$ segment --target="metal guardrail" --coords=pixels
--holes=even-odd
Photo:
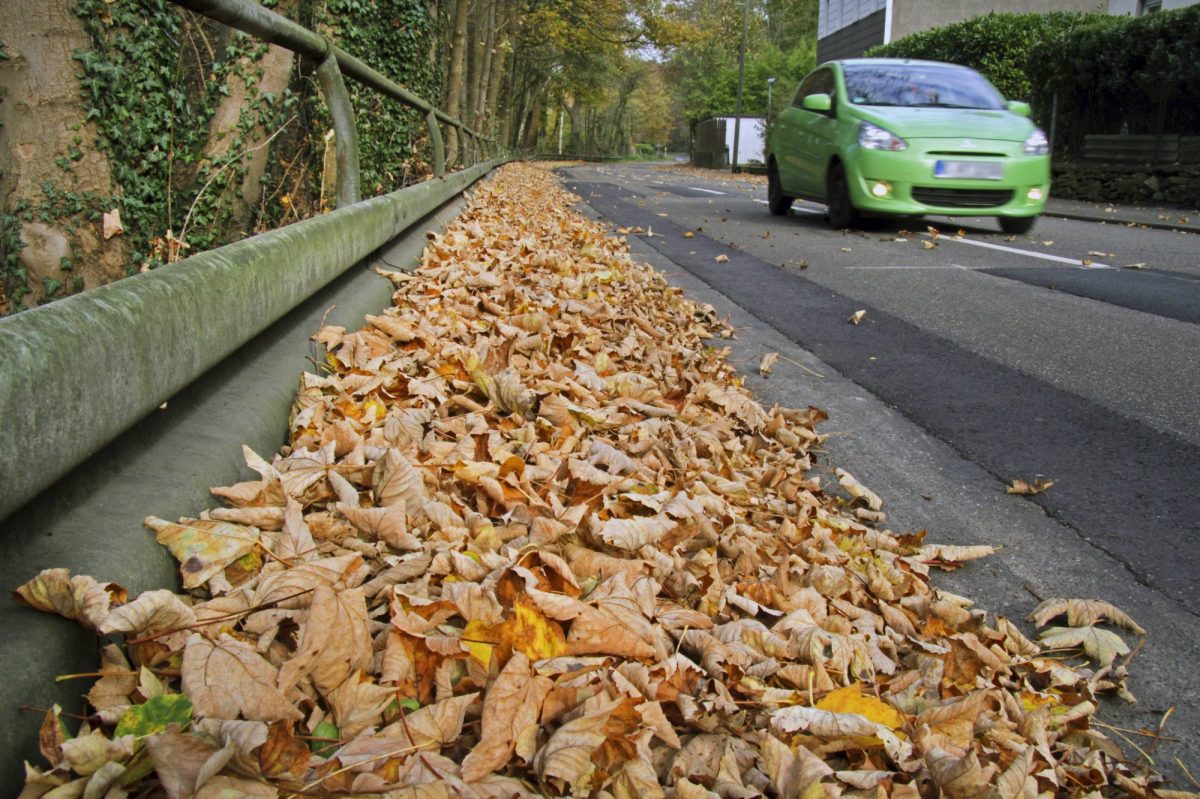
[[[461,131],[464,159],[468,149],[473,159],[496,150],[494,141],[477,133],[307,29],[247,0],[174,0],[178,4],[318,61],[317,75],[334,120],[338,158],[337,210],[203,253],[157,269],[0,320],[0,515],[3,519],[163,402],[374,250],[459,193],[506,158],[493,159],[448,175],[438,123],[444,122]],[[343,74],[425,113],[435,150],[434,179],[389,194],[360,202],[357,136]]]
[[[319,84],[333,119],[338,170],[337,198],[339,206],[359,201],[358,176],[357,137],[353,112],[343,76],[382,93],[424,114],[433,147],[434,175],[439,178],[445,174],[447,162],[439,121],[455,128],[459,132],[460,160],[466,165],[469,150],[471,163],[500,155],[495,140],[475,131],[330,42],[327,38],[249,0],[172,0],[175,4],[292,51],[315,62]]]

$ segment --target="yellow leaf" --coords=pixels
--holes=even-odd
[[[725,263],[729,261],[729,257],[725,254],[721,254],[716,256],[714,260],[719,263]]]
[[[544,615],[524,593],[514,599],[512,615],[497,624],[488,624],[478,621],[469,621],[463,633],[471,657],[485,666],[489,665],[494,652],[505,662],[513,651],[520,652],[533,661],[560,656],[567,652],[565,637],[561,626]]]
[[[840,713],[853,713],[864,716],[871,721],[885,726],[893,730],[899,729],[906,722],[906,716],[892,706],[874,696],[862,695],[862,683],[854,683],[829,693],[814,706],[820,709]]]

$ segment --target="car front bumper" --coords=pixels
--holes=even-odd
[[[1031,217],[1044,211],[1050,187],[1050,157],[1026,155],[1020,142],[973,140],[970,149],[962,148],[960,139],[909,139],[906,151],[870,150],[855,146],[846,156],[847,181],[854,206],[862,213],[889,215],[922,215]],[[937,177],[934,172],[938,161],[1001,165],[1002,178],[996,179]]]

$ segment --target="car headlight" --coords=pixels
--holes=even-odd
[[[1040,129],[1035,129],[1024,142],[1023,149],[1024,153],[1028,155],[1045,155],[1049,154],[1050,148],[1048,139],[1045,133]]]
[[[895,151],[903,150],[907,148],[906,142],[891,132],[885,129],[868,122],[862,122],[859,129],[858,140],[860,146],[867,149]]]

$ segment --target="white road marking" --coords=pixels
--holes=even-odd
[[[1039,259],[1068,264],[1082,269],[1105,269],[1112,270],[1118,268],[1110,265],[1096,262],[1088,264],[1079,259],[1035,252],[1012,247],[974,240],[963,237],[938,236],[938,241],[950,241]]]
[[[827,212],[822,208],[811,208],[792,205],[790,212],[817,215],[822,215]],[[769,205],[768,201],[760,198],[751,198],[753,202],[765,205]]]
[[[876,266],[848,266],[847,269],[852,270],[912,270],[916,269],[935,270],[952,270],[971,271],[975,269],[983,269],[988,267],[968,267],[955,264],[949,265],[898,265]]]
[[[716,195],[721,195],[723,196],[727,193],[721,191],[708,189],[697,187],[686,187],[694,190],[699,191]]]

